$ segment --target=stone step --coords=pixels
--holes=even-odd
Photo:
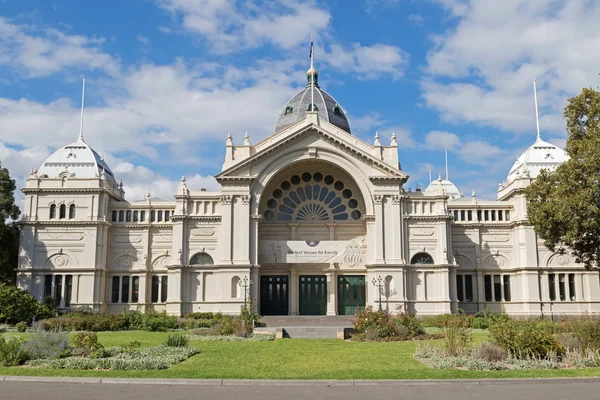
[[[319,326],[321,327],[311,326],[304,327],[298,326],[294,327],[289,327],[283,328],[283,338],[302,339],[313,339],[338,338],[343,338],[344,328]],[[342,336],[340,337],[340,331]]]
[[[351,327],[354,316],[265,316],[261,318],[261,322],[265,323],[269,327],[291,327],[298,326],[302,327],[315,326],[340,327]]]

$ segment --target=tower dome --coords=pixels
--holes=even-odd
[[[113,173],[103,158],[86,143],[80,135],[77,141],[59,149],[47,158],[38,170],[38,176],[53,179],[60,178],[64,172],[68,172],[73,178],[80,179],[88,179],[101,177],[103,173],[108,181],[115,185],[116,183]]]
[[[316,111],[319,117],[345,131],[351,133],[349,124],[346,113],[335,99],[325,91],[319,87],[318,78],[318,71],[312,66],[307,72],[307,83],[306,87],[294,96],[286,105],[280,114],[275,130],[277,132],[303,119],[308,111]]]
[[[461,198],[463,196],[455,185],[451,181],[447,179],[442,179],[440,175],[437,180],[432,181],[425,190],[425,192],[436,193],[442,193],[449,196],[449,201],[455,200]]]
[[[565,151],[554,145],[543,140],[538,136],[536,141],[523,153],[519,156],[513,165],[507,177],[507,184],[513,181],[520,176],[526,176],[530,178],[536,178],[542,169],[546,169],[551,171],[555,170],[558,166],[569,159],[568,155]]]

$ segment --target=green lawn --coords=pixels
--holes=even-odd
[[[307,340],[281,339],[273,342],[190,342],[200,350],[199,354],[168,370],[152,371],[93,371],[59,370],[25,367],[0,367],[0,375],[74,376],[79,377],[205,378],[228,379],[419,379],[562,377],[600,376],[600,368],[584,369],[525,371],[470,371],[432,370],[412,358],[415,347],[415,342],[364,343],[346,342],[339,340]],[[167,333],[133,332],[107,332],[98,334],[101,343],[108,347],[126,343],[132,340],[139,340],[144,347],[158,345],[165,339]],[[475,336],[476,341],[483,340],[486,335],[480,333]]]

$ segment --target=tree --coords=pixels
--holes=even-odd
[[[20,210],[15,204],[14,192],[16,188],[14,179],[11,179],[7,169],[3,168],[0,161],[0,282],[15,284],[16,274],[14,270],[18,264],[19,239],[20,231],[17,220],[20,214]]]
[[[528,202],[528,219],[549,250],[562,253],[569,252],[588,268],[598,268],[600,258],[600,92],[586,88],[578,95],[569,99],[564,111],[568,136],[565,150],[571,158],[558,167],[554,173],[543,170],[538,177],[525,191]]]

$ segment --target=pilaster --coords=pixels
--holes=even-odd
[[[384,239],[385,239],[384,232],[384,225],[383,202],[383,195],[374,195],[373,199],[375,207],[375,233],[376,231],[375,239],[376,243],[375,248],[376,251],[375,256],[375,264],[384,264],[385,260]]]
[[[230,195],[220,195],[221,207],[222,220],[221,229],[221,239],[219,243],[221,250],[221,259],[220,264],[232,264],[232,242],[231,237],[233,233],[233,217],[232,213],[233,209],[233,197]]]

